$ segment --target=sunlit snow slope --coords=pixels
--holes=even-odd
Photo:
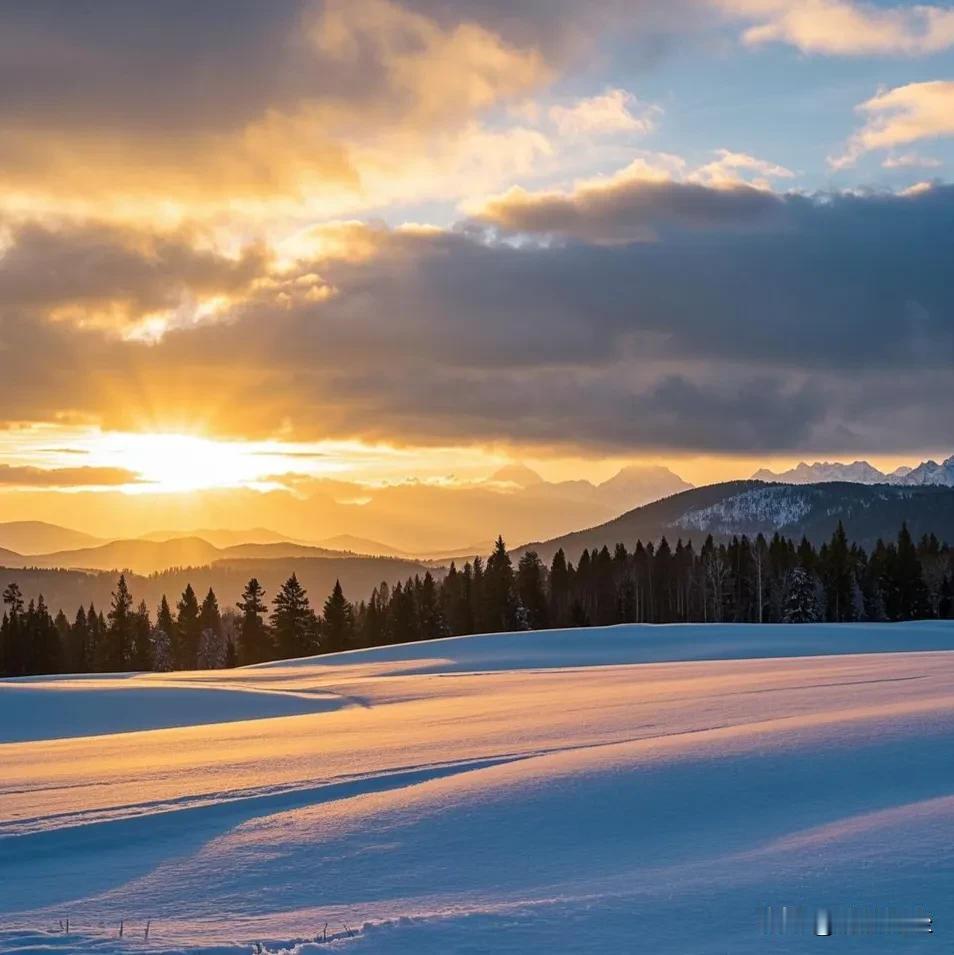
[[[916,952],[951,948],[954,929],[954,625],[922,622],[908,625],[623,627],[460,638],[221,672],[0,682],[0,943],[0,952],[250,952],[262,940],[269,951],[382,953],[577,952],[718,953],[781,951]],[[860,905],[936,917],[936,936],[764,937],[760,924],[761,907],[784,905],[841,912]]]

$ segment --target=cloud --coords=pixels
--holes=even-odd
[[[718,158],[696,169],[691,176],[692,180],[715,186],[730,185],[745,181],[744,174],[750,174],[756,177],[753,184],[763,188],[769,188],[769,181],[775,179],[794,179],[795,173],[783,166],[747,154],[719,148],[716,152]]]
[[[106,467],[82,467],[45,469],[29,466],[15,466],[0,464],[0,486],[64,488],[75,487],[107,487],[138,483],[140,479],[134,472],[122,468]]]
[[[856,3],[849,0],[714,0],[716,6],[729,15],[752,23],[742,37],[748,45],[758,46],[768,43],[787,43],[806,53],[836,55],[883,55],[912,56],[936,53],[954,47],[954,10],[937,5],[919,4],[886,7],[869,3]]]
[[[91,6],[41,0],[5,15],[0,47],[0,119],[7,133],[0,145],[0,192],[5,208],[28,215],[40,212],[176,221],[193,216],[263,216],[266,212],[332,214],[372,206],[418,188],[429,197],[427,167],[417,162],[436,143],[435,163],[449,166],[452,153],[476,155],[495,131],[478,127],[484,114],[497,105],[540,89],[554,77],[554,69],[533,42],[516,42],[477,19],[462,5],[429,12],[389,0],[294,0],[277,4],[233,3],[224,24],[221,12],[174,0],[160,8],[142,4]],[[406,169],[409,173],[385,190],[386,177]]]
[[[914,142],[954,135],[954,81],[931,81],[910,84],[885,91],[859,105],[858,110],[869,117],[864,126],[851,137],[844,153],[829,159],[830,166],[837,169],[850,166],[865,153],[907,145]]]
[[[578,100],[571,106],[556,105],[550,108],[549,115],[561,135],[571,137],[623,133],[645,134],[654,130],[657,117],[662,111],[659,106],[642,104],[634,95],[622,89],[610,89],[600,95]]]
[[[632,454],[660,451],[836,451],[919,448],[944,442],[954,410],[954,311],[946,252],[954,222],[954,187],[932,187],[904,196],[887,194],[779,195],[750,187],[727,189],[670,180],[658,168],[654,175],[621,176],[606,195],[568,194],[526,212],[517,204],[512,225],[534,239],[523,242],[468,220],[453,230],[348,226],[362,254],[324,254],[320,244],[235,298],[219,321],[170,329],[153,343],[123,340],[101,328],[51,319],[48,304],[0,308],[0,404],[5,420],[89,424],[109,429],[198,431],[223,436],[293,440],[352,439],[409,446],[482,444],[581,448]],[[334,293],[319,298],[306,294],[316,277]],[[621,241],[642,234],[648,223],[655,226],[654,241]]]
[[[888,169],[915,168],[939,168],[944,164],[939,160],[932,157],[924,156],[914,152],[909,152],[898,155],[892,155],[885,158],[882,163],[882,167]]]
[[[151,319],[169,323],[175,310],[185,308],[193,318],[201,318],[203,300],[226,299],[245,292],[266,271],[267,255],[261,244],[251,244],[233,258],[201,244],[203,236],[186,232],[166,233],[94,223],[53,226],[34,222],[17,224],[8,230],[5,250],[0,251],[0,298],[7,309],[42,309],[49,317],[126,332]]]
[[[778,196],[728,176],[726,170],[767,166],[751,157],[722,151],[721,159],[697,171],[700,182],[674,179],[671,171],[686,168],[678,157],[662,157],[654,162],[639,158],[614,175],[580,182],[570,191],[529,192],[517,186],[473,208],[473,221],[508,232],[609,244],[654,240],[660,232],[670,228],[692,228],[759,227],[781,208]]]

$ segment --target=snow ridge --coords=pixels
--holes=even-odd
[[[814,495],[811,490],[798,489],[790,485],[777,485],[745,491],[706,507],[689,510],[679,517],[673,526],[681,528],[718,534],[731,534],[749,526],[763,526],[767,524],[777,528],[785,527],[804,519],[812,511]]]

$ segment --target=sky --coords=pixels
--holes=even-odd
[[[65,510],[63,494],[182,495],[210,489],[293,490],[305,480],[358,486],[415,480],[448,486],[480,480],[508,461],[525,461],[550,479],[604,479],[625,463],[663,463],[694,483],[746,476],[762,465],[786,467],[802,459],[866,459],[887,468],[954,451],[954,185],[954,5],[808,0],[303,0],[145,3],[39,1],[4,5],[0,19],[0,517]]]

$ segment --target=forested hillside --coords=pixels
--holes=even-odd
[[[915,543],[905,524],[891,543],[878,542],[870,553],[849,540],[840,522],[829,540],[817,548],[806,537],[797,542],[780,534],[733,537],[727,544],[707,537],[700,549],[680,540],[617,545],[584,552],[575,564],[559,549],[547,566],[534,551],[524,552],[515,566],[501,538],[489,558],[452,566],[442,580],[418,565],[406,581],[374,585],[369,598],[351,602],[340,579],[311,591],[326,598],[320,613],[312,607],[309,589],[293,568],[282,584],[265,586],[251,571],[257,562],[236,562],[216,587],[206,586],[201,567],[142,579],[120,577],[107,601],[80,607],[71,617],[41,597],[27,600],[15,581],[2,592],[5,610],[0,631],[0,668],[7,675],[59,672],[215,668],[462,634],[624,623],[879,621],[953,617],[954,613],[954,552],[931,534]],[[150,603],[135,589],[143,582],[154,597]],[[378,569],[399,563],[381,558]]]

